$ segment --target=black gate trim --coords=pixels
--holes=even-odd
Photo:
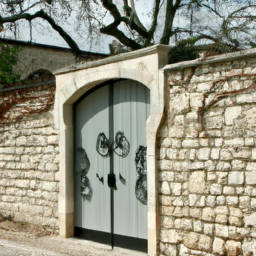
[[[75,237],[83,238],[87,240],[96,242],[109,245],[111,246],[112,244],[112,240],[113,238],[115,247],[119,247],[134,250],[143,252],[147,253],[148,240],[146,239],[137,238],[120,235],[114,234],[109,233],[105,232],[86,229],[78,227],[75,227]]]

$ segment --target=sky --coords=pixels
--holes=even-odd
[[[51,28],[47,22],[40,19],[32,21],[32,42],[51,45],[59,46],[68,48],[67,44],[57,32]],[[73,26],[74,24],[71,25],[66,25],[63,27],[67,33],[71,35],[71,36],[76,42],[80,48],[82,50],[94,52],[105,53],[109,53],[109,48],[108,44],[110,44],[116,38],[108,36],[101,34],[99,40],[95,40],[91,45],[87,43],[85,39],[77,37],[76,32],[74,32]],[[146,15],[152,7],[152,0],[135,0],[136,8],[138,15],[144,24],[149,24],[150,18]],[[17,39],[25,41],[30,41],[30,29],[29,22],[23,21],[19,32],[19,36]],[[13,33],[7,32],[9,31],[5,31],[1,33],[0,32],[0,36],[10,38],[15,38]],[[113,1],[117,4],[117,6],[122,8],[123,2],[122,0],[117,0]],[[38,21],[44,28],[44,32],[38,25]],[[37,28],[36,30],[35,25]],[[144,3],[147,2],[147,4]]]

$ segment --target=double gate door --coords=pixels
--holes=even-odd
[[[137,82],[129,80],[120,80],[115,82],[109,82],[88,93],[75,104],[75,127],[74,131],[75,149],[75,210],[74,215],[75,235],[91,240],[115,246],[147,251],[147,177],[146,154],[146,121],[150,113],[150,96],[149,89]]]

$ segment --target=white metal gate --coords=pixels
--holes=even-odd
[[[126,247],[145,251],[147,247],[147,195],[146,152],[146,121],[150,113],[150,94],[148,89],[143,85],[137,82],[129,80],[120,80],[116,82],[109,82],[88,93],[76,103],[75,108],[74,134],[75,146],[75,213],[74,217],[75,229],[75,234],[89,239],[117,246]]]

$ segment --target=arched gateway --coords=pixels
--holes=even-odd
[[[131,80],[109,81],[89,91],[76,102],[74,110],[74,130],[75,188],[75,198],[74,217],[75,235],[88,239],[123,247],[147,251],[147,176],[146,153],[146,121],[150,114],[150,90],[142,84]]]
[[[163,115],[165,101],[164,90],[164,72],[158,70],[166,65],[169,46],[157,45],[151,47],[70,68],[60,70],[55,72],[57,89],[55,99],[55,123],[60,132],[60,176],[59,215],[60,235],[64,237],[72,237],[75,233],[96,240],[100,240],[100,234],[106,234],[107,242],[119,246],[129,243],[142,245],[140,249],[144,250],[148,239],[148,255],[153,256],[157,255],[157,248],[159,240],[159,219],[156,152],[157,134]],[[147,203],[144,197],[147,191]]]

